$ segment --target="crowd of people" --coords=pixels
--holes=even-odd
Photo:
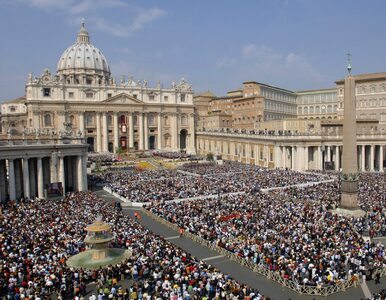
[[[151,212],[175,224],[186,231],[197,235],[249,261],[273,271],[279,272],[283,278],[290,279],[300,284],[314,286],[325,286],[359,278],[371,278],[381,269],[386,267],[386,250],[382,244],[363,239],[361,234],[370,231],[374,235],[386,236],[386,207],[381,174],[362,174],[360,180],[359,204],[366,210],[366,215],[358,218],[332,214],[330,210],[339,205],[339,181],[330,182],[302,188],[293,187],[267,193],[253,193],[242,195],[227,195],[221,198],[187,201],[179,203],[154,202],[147,207]]]
[[[257,291],[239,283],[215,268],[196,259],[188,253],[142,227],[139,223],[125,215],[117,207],[98,198],[95,194],[88,192],[68,194],[64,199],[54,200],[31,199],[20,202],[11,201],[1,204],[0,225],[0,297],[10,299],[78,299],[86,296],[90,299],[214,299],[245,299],[262,300],[266,298]],[[84,239],[86,234],[85,227],[94,221],[97,216],[102,216],[102,219],[111,225],[114,236],[113,247],[130,249],[133,254],[129,259],[115,266],[110,266],[94,270],[77,270],[66,266],[66,259],[70,256],[76,254],[85,249]],[[96,283],[96,289],[90,292],[90,282]]]
[[[254,166],[245,166],[237,163],[227,164],[220,166],[205,163],[201,164],[191,163],[177,171],[165,170],[143,171],[134,170],[119,172],[109,172],[101,174],[97,174],[90,177],[90,181],[99,184],[103,184],[114,192],[127,199],[133,202],[140,202],[165,201],[197,197],[203,197],[222,194],[244,192],[248,193],[257,191],[261,189],[273,187],[281,187],[295,184],[320,181],[328,179],[328,176],[321,174],[302,173],[288,170],[273,170],[265,169]]]

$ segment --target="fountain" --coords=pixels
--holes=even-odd
[[[97,269],[104,266],[117,264],[131,256],[131,251],[125,249],[109,248],[109,243],[113,240],[113,236],[111,233],[111,226],[103,221],[99,216],[94,222],[86,227],[87,235],[84,241],[88,246],[88,250],[80,253],[69,258],[65,263],[70,267],[92,269]]]

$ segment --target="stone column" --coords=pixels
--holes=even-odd
[[[361,171],[365,171],[366,170],[366,166],[365,161],[366,163],[365,156],[365,147],[367,146],[363,145],[361,147]]]
[[[15,175],[14,160],[12,159],[8,159],[8,166],[9,184],[9,194],[10,200],[16,200],[16,188]]]
[[[284,170],[287,166],[286,163],[287,165],[286,152],[286,147],[284,146],[281,147],[282,161],[282,168],[284,168]],[[258,153],[257,154],[258,156]]]
[[[96,152],[102,152],[102,144],[101,127],[101,117],[99,112],[96,112]]]
[[[15,182],[16,198],[20,198],[22,196],[23,186],[23,176],[22,159],[15,159],[14,162],[15,178]]]
[[[323,170],[323,158],[321,146],[318,146],[317,149],[317,166],[319,170]]]
[[[146,113],[144,113],[144,149],[147,150],[149,149],[149,139],[148,132],[149,134],[148,125],[148,114]]]
[[[189,152],[192,153],[196,153],[195,138],[195,116],[193,112],[192,114],[190,114],[189,124],[190,140],[189,145],[190,149]]]
[[[309,169],[309,147],[307,146],[305,146],[303,150],[304,152],[304,166],[303,170],[305,170],[305,171]]]
[[[63,194],[64,196],[66,192],[65,171],[64,157],[59,157],[59,182],[63,183],[62,184],[63,190]]]
[[[331,147],[329,146],[326,147],[327,155],[327,161],[330,162],[331,162]]]
[[[82,133],[85,138],[86,133],[85,130],[84,114],[84,112],[79,112],[78,115],[79,125],[79,129]]]
[[[77,191],[84,191],[83,178],[84,180],[83,173],[83,157],[82,155],[78,155],[77,158],[77,162],[76,160],[77,166]]]
[[[384,145],[380,145],[379,160],[379,171],[383,171],[384,167]]]
[[[36,167],[36,163],[37,159],[36,158],[32,158],[28,160],[29,170],[29,179],[30,193],[30,197],[36,197],[37,195],[36,179],[37,177]]]
[[[340,155],[339,146],[335,146],[335,170],[338,171],[339,171],[340,167]]]
[[[134,132],[133,117],[133,113],[131,112],[130,111],[128,115],[128,119],[129,141],[129,148],[134,148]]]
[[[103,113],[102,116],[102,129],[103,131],[102,136],[103,134],[102,151],[104,152],[108,152],[108,132],[107,117],[107,113]]]
[[[82,163],[82,173],[83,181],[82,179],[83,186],[82,191],[86,191],[88,190],[87,173],[87,154],[83,154]]]
[[[116,153],[118,148],[119,148],[119,134],[118,117],[118,113],[115,112],[113,115],[113,124],[114,130],[113,128],[114,138],[114,147],[113,152]]]
[[[376,146],[372,145],[370,147],[370,171],[374,171],[374,167],[375,153],[375,147]]]
[[[143,118],[143,114],[141,111],[138,115],[138,126],[139,142],[138,146],[139,150],[143,150],[144,148],[144,139],[143,141],[144,135],[143,133],[144,129]]]
[[[158,150],[162,150],[162,113],[158,113],[157,116],[157,138]]]
[[[274,154],[274,167],[276,168],[280,168],[281,166],[281,156],[280,147],[278,146],[274,146],[275,151]]]
[[[0,202],[5,201],[7,197],[7,179],[6,164],[4,159],[0,160]]]
[[[50,173],[51,183],[58,182],[58,157],[56,152],[54,152],[51,154],[50,165]]]
[[[37,158],[37,168],[38,186],[38,198],[44,198],[44,192],[43,175],[43,171],[42,158],[38,157],[40,158]]]
[[[291,148],[291,170],[296,170],[295,158],[296,148],[297,147],[293,146]]]
[[[23,158],[23,184],[24,198],[30,198],[31,195],[30,194],[29,175],[29,171],[28,158]]]
[[[171,122],[170,126],[172,142],[171,144],[173,152],[178,150],[178,126],[177,117],[177,113],[172,113],[171,116]]]

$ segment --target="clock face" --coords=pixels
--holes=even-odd
[[[43,78],[43,82],[47,83],[48,82],[50,81],[50,77],[48,76],[44,76]]]

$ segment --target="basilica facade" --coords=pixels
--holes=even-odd
[[[36,77],[30,74],[27,81],[25,97],[2,104],[3,115],[1,127],[2,133],[20,134],[24,132],[53,132],[58,135],[70,124],[73,130],[77,135],[85,138],[89,147],[89,151],[100,152],[115,152],[121,150],[154,150],[195,152],[193,91],[191,85],[183,79],[167,88],[163,87],[159,81],[155,87],[150,87],[146,80],[134,80],[132,75],[117,82],[112,75],[107,60],[100,50],[91,44],[89,34],[83,23],[75,43],[66,49],[60,57],[55,75],[46,69],[41,76]],[[17,116],[13,117],[17,111]]]

